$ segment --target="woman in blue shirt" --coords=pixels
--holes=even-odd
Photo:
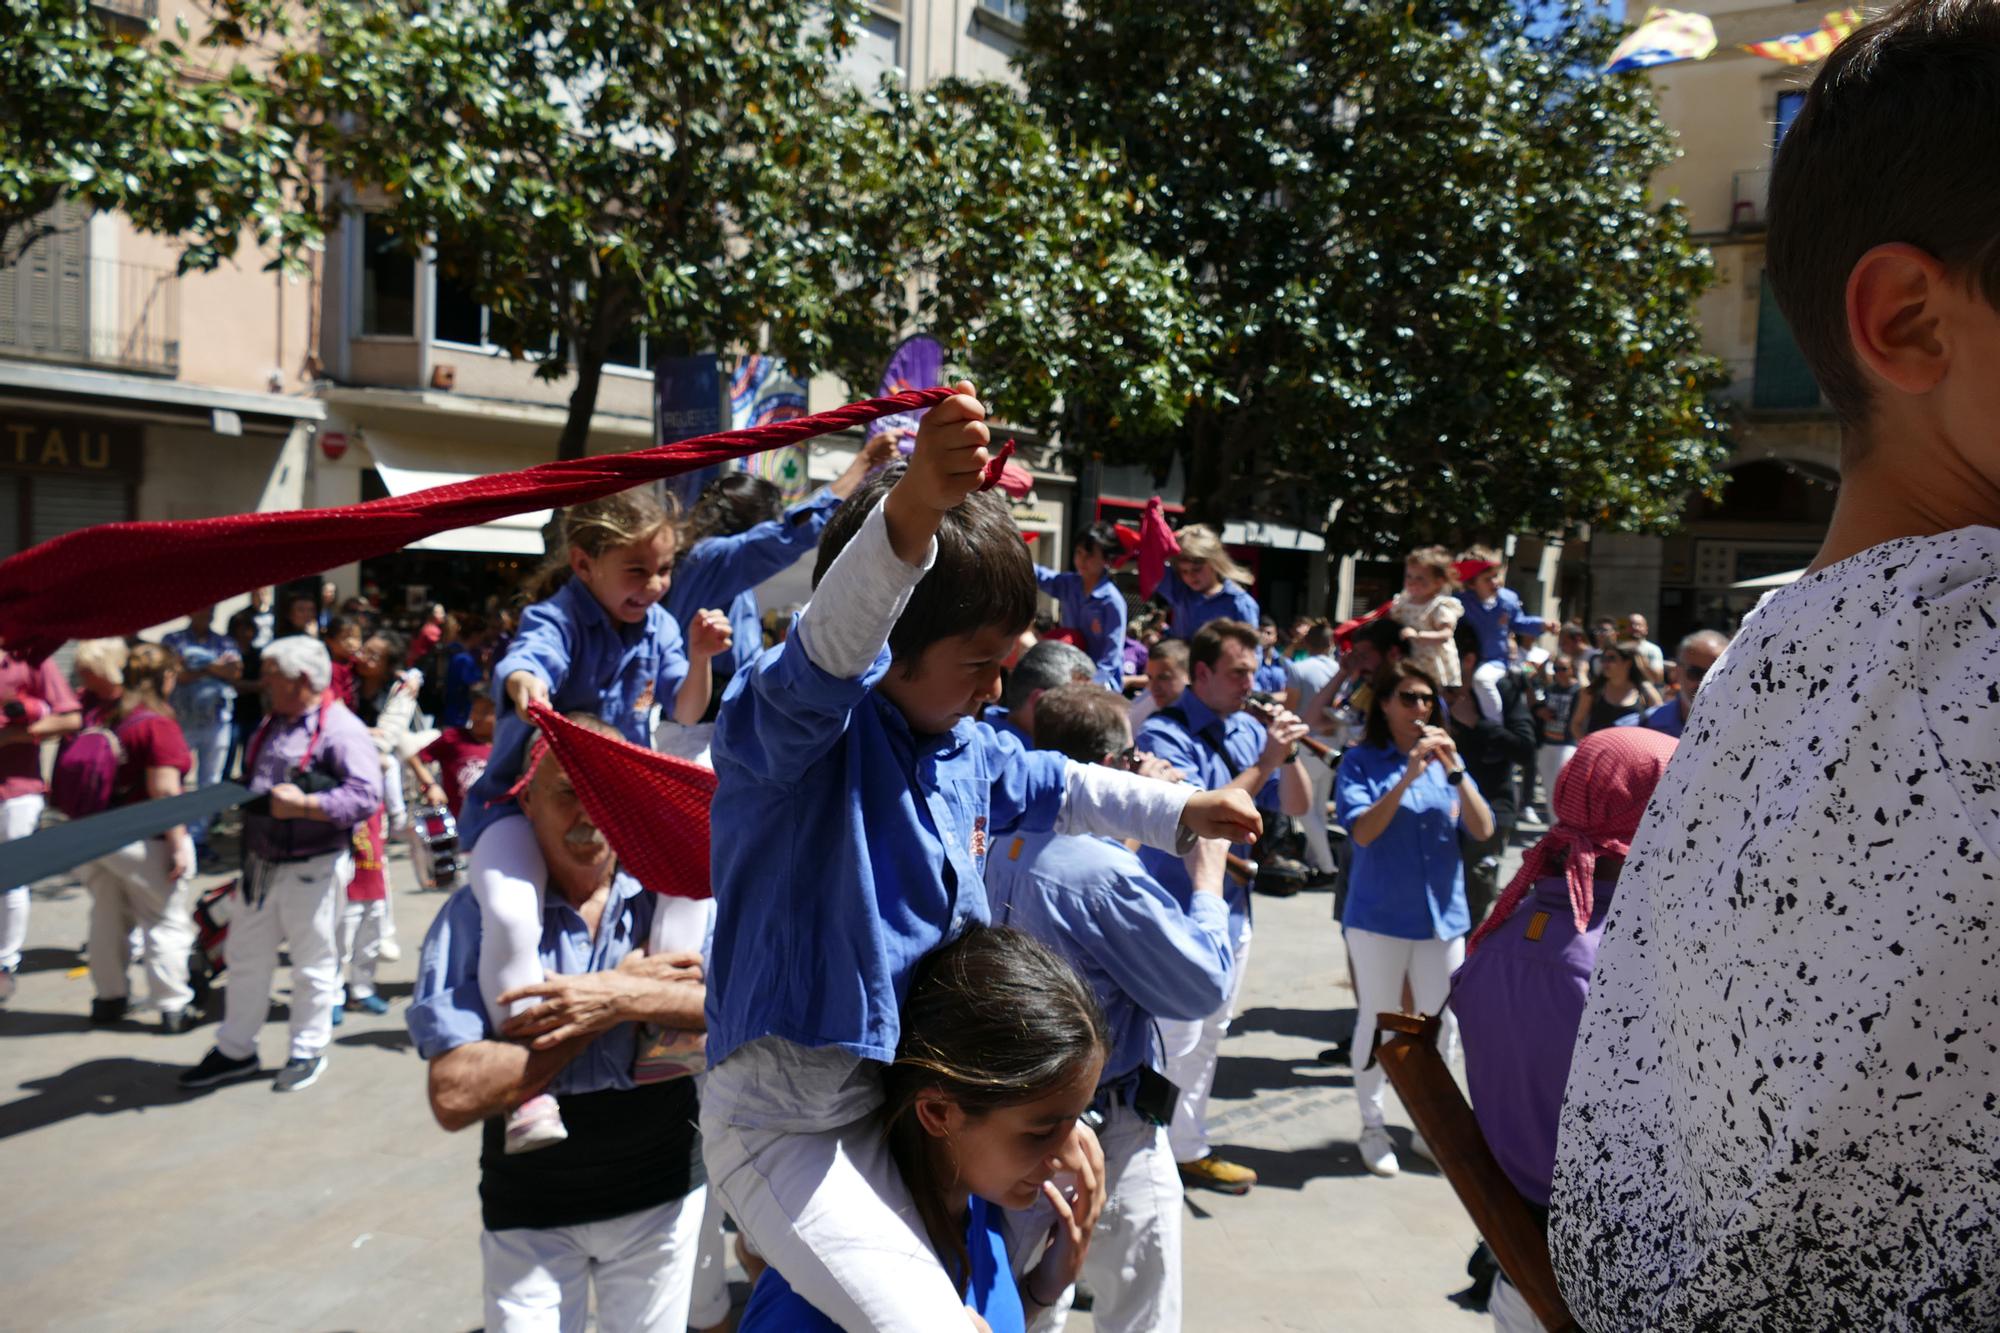
[[[1418,1012],[1444,1015],[1443,1049],[1449,1059],[1456,1044],[1456,1023],[1445,1009],[1451,974],[1464,959],[1464,937],[1470,928],[1459,841],[1460,830],[1475,842],[1492,836],[1493,812],[1469,776],[1443,723],[1437,683],[1428,673],[1405,659],[1386,665],[1375,679],[1362,742],[1343,755],[1335,780],[1338,822],[1348,829],[1353,849],[1343,916],[1344,933],[1357,1005],[1354,1085],[1361,1116],[1359,1147],[1365,1167],[1376,1175],[1395,1175],[1399,1166],[1383,1122],[1384,1074],[1378,1064],[1363,1068],[1373,1048],[1376,1014],[1397,1009],[1407,979]]]
[[[1108,1028],[1095,996],[1063,959],[1020,930],[976,925],[920,962],[901,1010],[897,1059],[884,1070],[884,1136],[925,1231],[971,1311],[965,1329],[1023,1333],[1029,1318],[1059,1300],[1079,1274],[1102,1205],[1102,1184],[1088,1167],[1068,1194],[1051,1179],[1054,1154],[1091,1103],[1109,1046]],[[762,1273],[737,1327],[740,1333],[836,1333],[840,1325],[808,1305],[773,1267]],[[1050,1218],[1049,1244],[1035,1266],[1017,1280],[1011,1268],[1001,1214],[1033,1206]]]

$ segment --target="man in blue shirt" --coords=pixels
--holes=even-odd
[[[161,643],[180,659],[171,701],[195,766],[187,790],[194,791],[220,782],[225,774],[232,735],[237,682],[242,678],[242,658],[233,640],[213,630],[214,607],[211,603],[191,610],[186,628],[165,635]],[[212,816],[189,820],[188,828],[195,844],[200,868],[205,872],[216,869],[208,838]]]
[[[1109,559],[1122,550],[1113,525],[1102,523],[1081,530],[1072,551],[1072,572],[1062,573],[1037,565],[1035,571],[1040,589],[1059,603],[1058,624],[1081,635],[1083,649],[1094,662],[1097,682],[1122,696],[1125,686],[1124,646],[1128,616],[1126,600],[1109,575]]]
[[[778,487],[749,473],[731,472],[708,484],[696,502],[689,518],[685,552],[676,562],[665,606],[687,638],[694,617],[704,608],[725,608],[733,633],[731,648],[713,658],[714,686],[704,721],[713,721],[728,680],[764,651],[761,615],[754,589],[814,550],[831,515],[868,475],[896,457],[895,437],[881,433],[868,441],[841,475],[812,497],[784,509]]]
[[[1007,676],[999,703],[983,710],[982,719],[1004,735],[1011,735],[1027,749],[1035,748],[1035,719],[1038,700],[1044,692],[1075,681],[1092,682],[1096,677],[1096,667],[1081,649],[1057,640],[1043,640],[1024,653]]]
[[[1184,909],[1122,843],[1101,836],[1018,835],[994,850],[985,872],[994,921],[1029,933],[1061,954],[1093,989],[1106,1015],[1112,1041],[1092,1109],[1103,1119],[1097,1131],[1104,1150],[1106,1202],[1083,1269],[1095,1296],[1093,1325],[1110,1333],[1179,1328],[1181,1315],[1181,1185],[1155,1098],[1162,1096],[1155,1019],[1199,1021],[1217,1010],[1231,994],[1234,963],[1222,886],[1223,845],[1209,841],[1194,853],[1193,893]],[[1076,762],[1127,766],[1133,739],[1121,700],[1087,682],[1057,687],[1043,696],[1035,730],[1043,748],[1060,751]]]
[[[508,864],[512,840],[494,838],[473,849],[471,874],[533,881],[517,887],[543,894],[540,954],[546,980],[498,999],[542,1001],[493,1030],[479,982],[482,912],[471,887],[462,888],[440,909],[423,946],[407,1027],[428,1067],[428,1096],[435,1118],[448,1132],[483,1123],[480,1188],[487,1330],[582,1326],[595,1288],[598,1324],[608,1332],[686,1328],[704,1199],[695,1084],[686,1077],[635,1087],[633,1072],[640,1023],[701,1031],[705,993],[700,954],[645,955],[657,899],[625,873],[581,806],[561,762],[547,754],[521,796],[521,809],[532,827],[540,864]],[[507,1111],[544,1091],[560,1096],[567,1138],[530,1154],[506,1154],[503,1125]],[[611,735],[614,730],[579,713],[571,719]]]
[[[1642,720],[1644,726],[1677,739],[1681,738],[1690,711],[1703,680],[1730,642],[1726,636],[1714,630],[1700,630],[1686,636],[1679,645],[1677,652],[1678,677],[1674,694],[1662,703],[1647,711]]]
[[[1259,642],[1256,630],[1248,623],[1224,619],[1206,623],[1189,645],[1191,683],[1178,702],[1149,716],[1138,737],[1138,749],[1158,756],[1180,771],[1189,782],[1210,791],[1233,787],[1250,795],[1260,807],[1301,817],[1311,798],[1309,779],[1297,760],[1297,742],[1308,730],[1294,714],[1280,710],[1269,728],[1243,711],[1254,684]],[[1251,936],[1249,885],[1232,876],[1228,892],[1235,978],[1230,999],[1199,1023],[1162,1024],[1168,1055],[1168,1076],[1181,1090],[1170,1131],[1170,1146],[1186,1180],[1236,1194],[1246,1192],[1257,1180],[1251,1169],[1215,1157],[1208,1148],[1205,1112],[1220,1043],[1228,1030],[1235,990],[1240,988]],[[1180,858],[1150,849],[1141,852],[1143,865],[1185,908],[1191,904],[1192,884]],[[1251,846],[1242,844],[1232,850],[1247,857]]]

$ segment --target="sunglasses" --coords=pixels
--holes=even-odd
[[[1429,692],[1412,690],[1398,690],[1396,694],[1397,699],[1407,707],[1429,709],[1435,705],[1435,695]]]

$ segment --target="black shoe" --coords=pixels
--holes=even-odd
[[[273,1090],[277,1092],[291,1092],[305,1089],[316,1081],[325,1068],[326,1060],[324,1056],[291,1058],[279,1072],[273,1084]]]
[[[1324,1049],[1317,1056],[1318,1062],[1333,1065],[1351,1065],[1351,1041]]]
[[[182,1088],[197,1089],[208,1088],[257,1076],[262,1072],[254,1055],[238,1059],[227,1057],[217,1048],[211,1048],[198,1065],[182,1073],[177,1080]]]
[[[160,1016],[159,1030],[164,1035],[176,1035],[193,1029],[196,1025],[196,1014],[192,1005],[181,1009],[170,1011],[163,1011]]]
[[[93,1000],[91,1007],[89,1022],[91,1026],[100,1027],[114,1026],[122,1022],[128,1011],[129,1003],[126,998]]]

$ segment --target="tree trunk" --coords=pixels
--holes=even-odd
[[[577,382],[570,399],[567,416],[558,441],[558,462],[579,459],[585,456],[588,436],[601,384],[604,365],[604,352],[586,345],[578,348]]]

